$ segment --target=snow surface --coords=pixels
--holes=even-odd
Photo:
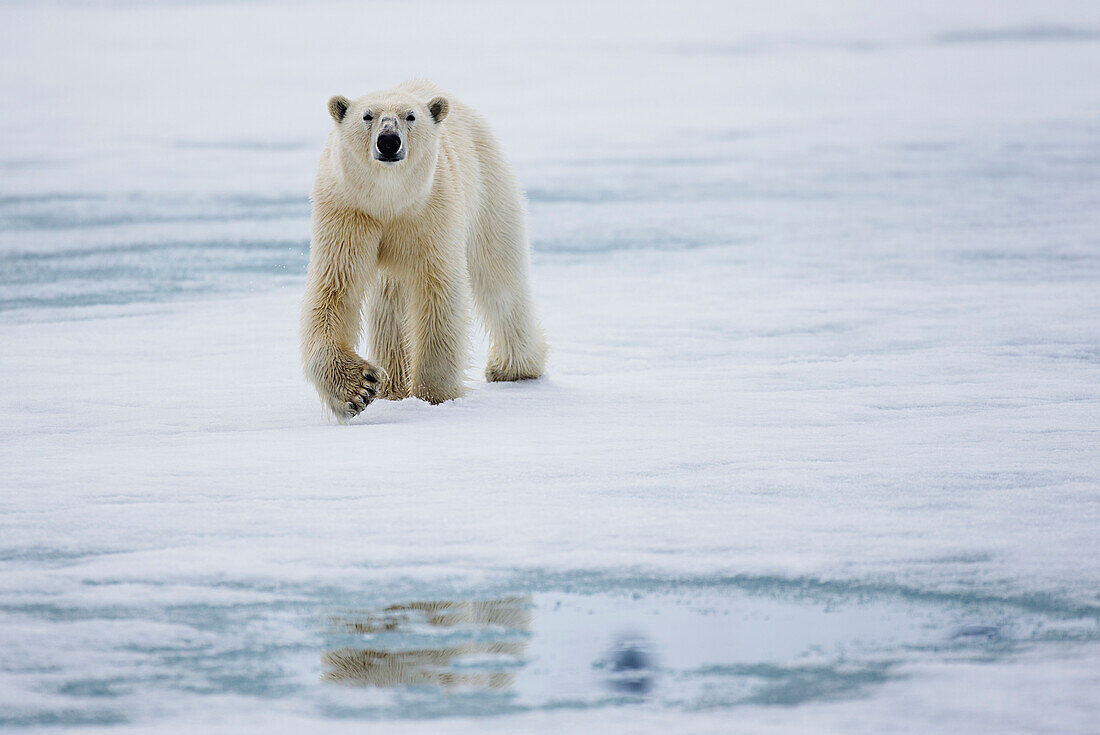
[[[1094,732],[1100,717],[1100,128],[1100,5],[1081,2],[800,2],[754,4],[471,3],[0,5],[0,584],[0,728],[181,731],[392,732]],[[308,189],[328,125],[326,98],[366,92],[418,74],[439,81],[489,116],[529,193],[537,300],[553,346],[549,375],[534,384],[483,384],[484,342],[479,340],[468,398],[435,408],[415,401],[375,404],[349,427],[328,421],[297,367],[297,309],[308,251]],[[515,675],[504,690],[355,687],[324,681],[323,653],[344,646],[439,648],[480,640],[519,642],[518,657],[463,663],[457,670]],[[531,621],[518,627],[417,624],[380,634],[333,631],[333,617],[376,614],[394,604],[517,598]],[[605,681],[607,648],[629,628],[656,648],[653,687],[646,696],[614,694]]]

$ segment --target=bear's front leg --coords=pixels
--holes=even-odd
[[[469,360],[468,311],[463,267],[457,256],[461,253],[461,247],[457,245],[446,253],[453,257],[446,263],[441,258],[426,264],[412,277],[412,299],[410,315],[412,319],[414,348],[412,364],[411,393],[422,400],[435,404],[460,397],[465,394],[464,371]]]
[[[356,354],[354,348],[359,338],[364,287],[376,267],[378,235],[377,228],[366,218],[358,213],[318,204],[314,210],[310,259],[305,296],[303,300],[301,330],[303,364],[307,377],[313,382],[325,405],[341,421],[354,417],[376,397],[383,375],[376,367]]]

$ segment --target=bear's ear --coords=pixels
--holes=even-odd
[[[334,121],[338,123],[342,121],[350,105],[350,101],[345,97],[341,95],[336,95],[331,98],[328,103],[328,110]]]
[[[429,103],[428,108],[433,120],[437,124],[441,122],[447,117],[449,110],[449,103],[447,99],[443,97],[434,97]]]

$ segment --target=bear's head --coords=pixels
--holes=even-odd
[[[328,110],[334,121],[342,147],[360,163],[376,170],[408,168],[420,168],[424,163],[434,164],[438,148],[439,128],[449,112],[449,103],[445,97],[435,97],[426,104],[410,96],[390,92],[363,96],[353,101],[339,94],[329,99]]]

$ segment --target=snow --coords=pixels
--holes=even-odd
[[[0,171],[0,727],[128,731],[384,731],[971,732],[1091,732],[1100,712],[1100,248],[1099,8],[1076,2],[986,2],[659,5],[407,3],[396,9],[354,4],[7,5],[0,8]],[[377,403],[347,427],[327,420],[297,364],[297,312],[308,249],[308,192],[333,93],[358,94],[417,74],[435,79],[489,116],[529,193],[536,298],[553,347],[549,375],[533,384],[487,385],[479,377],[486,346],[479,338],[467,397],[449,404]],[[465,661],[458,671],[514,673],[504,691],[367,688],[323,682],[323,652],[344,646],[435,649],[473,640],[522,640],[520,661]],[[519,632],[470,624],[363,635],[333,633],[328,619],[410,602],[488,600],[519,596],[532,621]],[[658,649],[653,690],[645,698],[617,695],[602,682],[601,656],[629,628]]]

